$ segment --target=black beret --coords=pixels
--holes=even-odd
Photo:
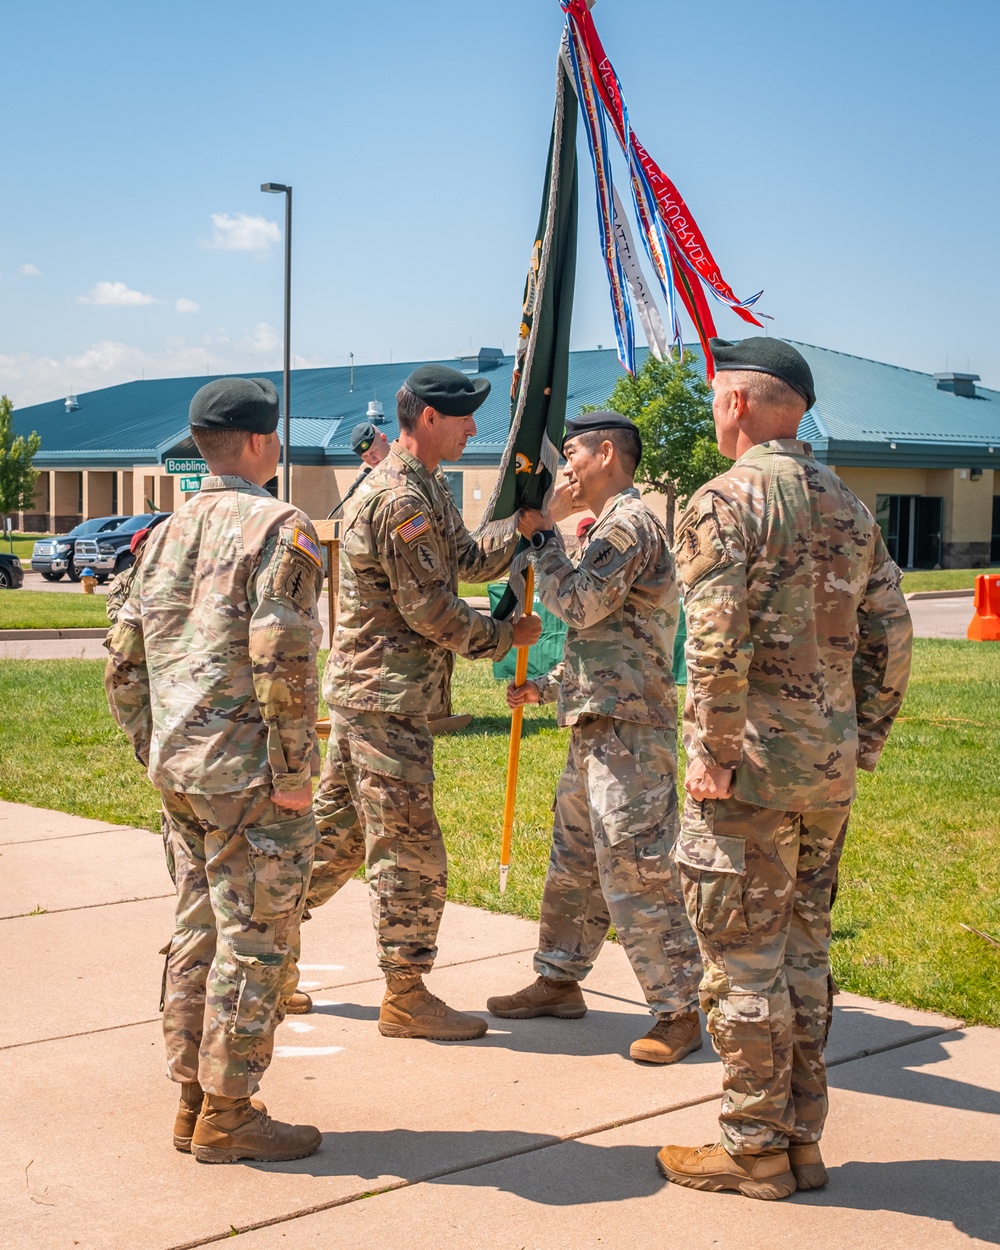
[[[812,408],[816,402],[813,378],[809,364],[797,349],[782,340],[770,337],[756,336],[734,343],[718,338],[710,339],[710,347],[717,371],[742,371],[761,372],[777,377],[791,387],[806,401],[807,409]]]
[[[350,437],[350,445],[355,453],[360,454],[367,451],[375,440],[377,433],[374,425],[369,421],[365,421],[358,424],[352,429]]]
[[[259,434],[271,434],[277,429],[279,414],[279,400],[276,388],[268,379],[219,378],[198,389],[190,404],[189,425],[194,428],[237,429]]]
[[[490,394],[491,382],[483,377],[472,377],[445,366],[437,365],[424,365],[413,371],[405,381],[404,386],[440,414],[451,416],[467,416],[475,412]]]
[[[641,436],[637,427],[628,417],[611,410],[600,410],[581,414],[566,421],[565,433],[560,451],[568,440],[578,435],[591,431],[602,431],[614,429],[631,429],[639,439],[641,455]]]

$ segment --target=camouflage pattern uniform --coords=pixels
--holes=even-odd
[[[611,499],[594,526],[578,565],[571,562],[558,535],[532,556],[536,571],[536,590],[545,607],[569,625],[562,664],[536,681],[544,703],[558,699],[558,723],[572,727],[567,766],[557,786],[551,855],[542,899],[539,948],[533,960],[537,974],[559,980],[583,980],[613,923],[653,1014],[664,1019],[695,1009],[701,968],[696,941],[685,914],[672,854],[677,833],[677,697],[672,672],[673,641],[678,619],[678,593],[665,529],[631,487]]]
[[[820,1139],[827,1109],[824,1049],[830,1022],[830,901],[855,786],[855,767],[873,771],[906,689],[912,631],[896,568],[869,513],[833,472],[815,461],[808,444],[790,439],[758,444],[694,495],[679,525],[675,550],[688,624],[685,744],[689,756],[735,772],[729,800],[687,801],[677,851],[687,908],[699,938],[705,970],[700,996],[726,1075],[721,1121],[723,1144],[732,1154],[748,1154]]]
[[[388,972],[428,972],[437,954],[436,940],[446,895],[447,869],[445,848],[433,806],[433,743],[426,721],[448,715],[454,655],[501,660],[513,643],[513,626],[479,614],[457,596],[458,580],[482,581],[497,576],[509,566],[517,540],[480,546],[467,531],[441,472],[429,472],[419,460],[394,443],[392,451],[368,477],[348,505],[341,541],[339,609],[336,629],[323,680],[323,692],[331,711],[331,737],[315,806],[321,836],[308,902],[310,909],[328,900],[365,861],[380,965]]]
[[[283,998],[294,989],[299,926],[317,837],[314,817],[275,806],[271,793],[300,790],[315,771],[318,692],[316,656],[321,631],[315,602],[323,577],[314,529],[302,513],[239,477],[206,477],[198,494],[150,534],[107,640],[106,690],[113,713],[162,796],[164,848],[177,891],[177,922],[165,969],[164,1024],[170,1077],[179,1083],[199,1082],[205,1092],[234,1098],[253,1094],[269,1062]]]

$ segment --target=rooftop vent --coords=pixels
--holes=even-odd
[[[481,347],[476,355],[459,356],[463,372],[468,374],[483,373],[497,369],[502,363],[504,354],[502,349]]]
[[[977,398],[975,383],[980,380],[980,375],[974,375],[966,373],[947,372],[933,375],[938,389],[949,392],[962,397]]]
[[[68,413],[78,410],[80,406],[76,396],[70,393],[65,400],[65,412]]]
[[[384,410],[382,402],[373,399],[369,401],[366,415],[368,420],[374,424],[385,424]]]

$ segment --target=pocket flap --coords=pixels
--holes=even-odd
[[[295,816],[275,824],[264,826],[251,826],[244,831],[253,853],[269,857],[277,857],[300,852],[313,846],[319,838],[314,815],[311,810],[302,816]]]
[[[675,854],[676,861],[696,870],[743,875],[745,871],[745,841],[741,838],[723,835],[705,834],[682,831],[678,839]]]

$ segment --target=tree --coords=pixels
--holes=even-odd
[[[710,389],[698,374],[697,359],[690,351],[678,358],[671,356],[661,362],[651,352],[640,371],[634,376],[627,374],[617,380],[606,406],[628,417],[638,426],[643,442],[643,456],[636,475],[637,482],[665,495],[668,532],[672,543],[674,510],[677,504],[684,504],[697,488],[729,467],[730,462],[719,453],[716,444]]]
[[[38,473],[32,467],[32,459],[39,449],[42,440],[34,431],[26,437],[13,434],[13,404],[7,396],[3,394],[0,398],[0,516],[33,507]]]

